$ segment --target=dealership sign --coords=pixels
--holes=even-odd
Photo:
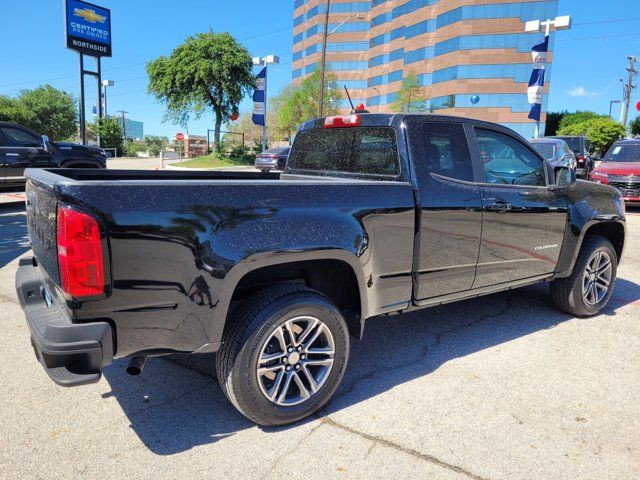
[[[71,49],[90,56],[99,57],[111,57],[111,23],[110,10],[102,7],[79,0],[66,0],[66,44],[67,48]]]

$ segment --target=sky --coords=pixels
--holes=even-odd
[[[207,128],[213,128],[213,116],[207,113],[199,120],[191,119],[187,129],[163,122],[164,106],[146,93],[147,79],[144,64],[162,55],[167,55],[189,35],[210,30],[217,32],[229,31],[255,56],[278,55],[281,63],[269,67],[269,96],[291,81],[293,0],[207,0],[94,0],[100,5],[111,9],[113,57],[102,60],[103,79],[113,80],[115,84],[108,92],[108,114],[125,109],[128,118],[144,122],[145,134],[165,135],[171,138],[178,132],[205,135]],[[635,0],[560,0],[558,15],[572,15],[574,25],[571,30],[559,32],[556,37],[548,111],[589,109],[607,115],[610,100],[620,100],[622,95],[621,78],[627,78],[627,55],[640,56],[640,11]],[[0,20],[0,94],[15,95],[21,90],[47,83],[79,96],[78,54],[64,47],[63,0],[37,0],[14,2],[4,0]],[[88,109],[97,101],[97,88],[93,79],[89,76],[85,81]],[[633,91],[630,119],[636,116],[635,104],[640,100],[639,88]],[[241,105],[241,113],[250,111],[252,101],[248,98]],[[619,115],[619,105],[613,105],[614,118]],[[86,68],[93,68],[90,60]]]

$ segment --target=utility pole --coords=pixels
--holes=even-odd
[[[323,37],[321,58],[320,75],[319,97],[318,112],[318,117],[323,117],[323,110],[325,83],[326,56],[327,46],[327,40],[329,35],[328,28],[329,24],[330,0],[327,0],[326,4],[326,8],[324,24]]]
[[[629,60],[630,66],[627,70],[628,72],[628,80],[625,84],[623,81],[623,102],[621,112],[620,121],[626,130],[627,126],[629,105],[632,91],[636,86],[633,82],[634,82],[634,78],[638,72],[635,67],[636,61],[640,60],[640,57],[632,56],[628,56],[627,59]]]

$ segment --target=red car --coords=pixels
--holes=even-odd
[[[600,163],[591,173],[589,179],[597,183],[607,184],[616,188],[621,192],[625,202],[640,205],[640,138],[632,139],[620,140],[614,143]]]

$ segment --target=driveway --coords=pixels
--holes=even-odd
[[[598,317],[575,319],[552,308],[545,284],[430,309],[408,315],[369,320],[363,341],[353,341],[349,370],[335,398],[319,415],[302,423],[282,428],[262,428],[249,423],[227,402],[213,377],[213,355],[151,358],[141,376],[129,377],[124,373],[125,361],[115,361],[97,384],[67,390],[53,385],[37,362],[29,344],[27,327],[12,285],[19,256],[28,254],[24,212],[20,205],[0,206],[0,359],[0,478],[243,478],[302,478],[571,479],[638,479],[640,473],[640,215],[629,216],[629,240],[612,302]]]

